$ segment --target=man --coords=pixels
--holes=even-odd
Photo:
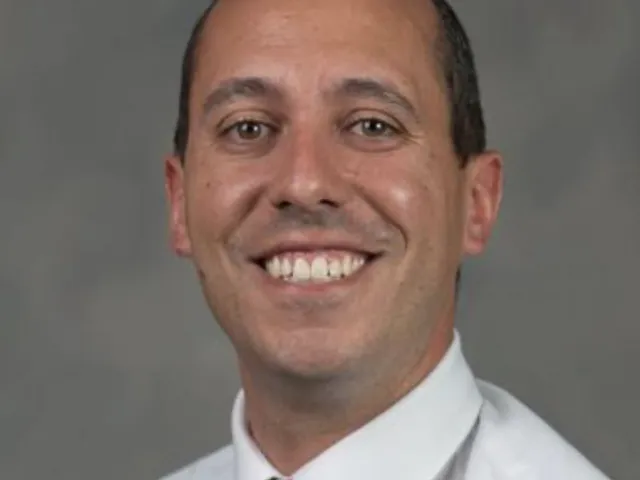
[[[173,249],[194,261],[208,305],[235,347],[243,387],[232,411],[233,444],[170,476],[171,480],[266,480],[273,477],[300,480],[466,479],[471,480],[598,480],[606,477],[512,396],[495,386],[475,380],[464,359],[454,321],[458,273],[463,257],[482,252],[496,219],[502,192],[502,158],[486,148],[484,125],[472,55],[467,36],[445,0],[270,0],[221,0],[207,10],[195,28],[185,56],[179,118],[175,138],[175,152],[165,163]]]

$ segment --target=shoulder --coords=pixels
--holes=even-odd
[[[484,400],[480,416],[480,423],[474,447],[473,462],[477,463],[479,469],[489,472],[488,478],[499,480],[563,480],[571,478],[586,480],[607,480],[606,476],[595,467],[581,454],[544,421],[519,400],[501,388],[484,381],[478,381],[478,385]]]
[[[234,455],[232,446],[229,445],[187,466],[182,469],[162,478],[161,480],[232,480],[233,476]]]

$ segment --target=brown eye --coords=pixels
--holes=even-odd
[[[217,146],[231,153],[246,154],[262,154],[272,147],[277,139],[280,128],[278,123],[267,120],[265,115],[248,115],[241,117],[238,114],[234,120],[228,119],[221,124],[215,133]]]
[[[231,127],[231,131],[234,131],[238,138],[242,140],[255,140],[259,138],[264,134],[267,133],[268,127],[264,124],[258,122],[252,121],[243,121],[238,123]]]
[[[272,134],[276,132],[276,127],[270,124],[261,121],[249,119],[245,119],[236,122],[223,129],[219,134],[220,137],[231,143],[242,144],[248,144],[259,143],[272,137]]]
[[[351,128],[356,134],[368,137],[386,137],[396,135],[399,131],[394,127],[385,121],[375,118],[363,118],[352,124]]]

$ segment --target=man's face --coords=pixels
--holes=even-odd
[[[222,1],[209,18],[201,40],[190,103],[189,144],[183,167],[175,157],[168,160],[166,169],[173,244],[177,252],[191,257],[198,271],[207,301],[244,363],[267,365],[279,371],[306,377],[330,376],[356,370],[360,365],[392,364],[424,348],[433,326],[453,316],[455,274],[464,253],[477,253],[486,241],[499,197],[499,161],[476,161],[461,170],[451,142],[448,104],[434,45],[438,25],[429,2],[405,0],[330,0],[321,2],[236,0]]]

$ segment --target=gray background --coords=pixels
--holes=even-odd
[[[177,100],[179,62],[189,29],[205,1],[0,0],[0,340],[0,479],[154,479],[216,448],[228,440],[228,412],[238,384],[232,350],[207,311],[191,268],[171,256],[167,247],[161,158],[169,148]],[[528,403],[614,479],[640,480],[640,406],[638,301],[640,258],[639,72],[640,4],[637,0],[482,0],[453,0],[475,43],[492,145],[505,152],[507,173],[506,195],[501,220],[489,252],[467,266],[459,323],[468,356],[478,374],[508,388]]]

